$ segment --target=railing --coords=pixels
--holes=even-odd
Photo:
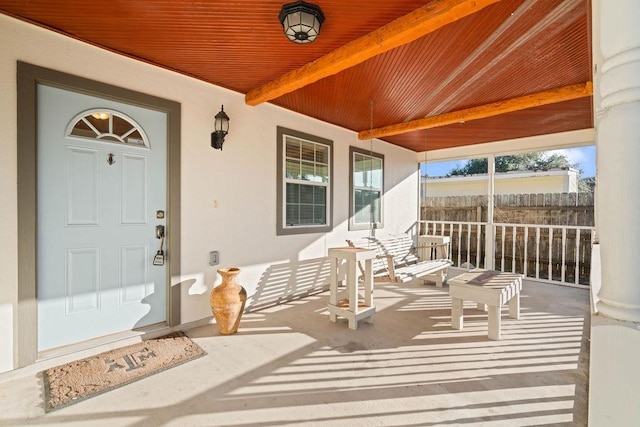
[[[595,236],[595,227],[525,224],[494,223],[493,260],[486,260],[487,251],[486,238],[487,222],[420,221],[420,234],[451,236],[450,257],[456,267],[466,267],[470,265],[486,269],[485,265],[492,265],[495,270],[525,274],[526,279],[578,287],[589,287],[591,252]]]
[[[481,222],[432,221],[420,221],[420,234],[436,235],[443,236],[449,236],[451,240],[450,251],[450,258],[456,266],[460,267],[464,264],[472,264],[477,267],[484,267],[485,242],[484,242],[487,223]]]

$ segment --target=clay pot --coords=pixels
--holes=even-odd
[[[246,291],[241,285],[237,283],[237,277],[240,272],[239,268],[232,267],[218,269],[217,271],[222,277],[222,283],[213,289],[210,295],[210,301],[212,312],[216,320],[218,330],[221,335],[231,335],[237,332],[246,301],[247,297]]]

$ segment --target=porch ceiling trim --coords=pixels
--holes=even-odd
[[[246,104],[253,106],[269,101],[352,67],[382,53],[411,42],[432,32],[446,25],[473,14],[485,7],[502,0],[436,0],[383,26],[305,65],[248,92],[245,97]]]
[[[593,92],[593,83],[589,81],[584,83],[563,87],[479,106],[415,120],[407,122],[359,132],[357,137],[362,140],[385,137],[415,131],[475,120],[535,107],[591,96]]]

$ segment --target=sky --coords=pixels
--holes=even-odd
[[[578,164],[578,168],[582,170],[582,178],[595,177],[595,146],[582,147],[549,151],[548,154],[558,153],[566,156],[571,164]],[[423,164],[421,167],[422,174],[428,173],[430,177],[444,176],[457,166],[464,166],[466,160],[460,160],[448,162],[429,162],[427,169]]]

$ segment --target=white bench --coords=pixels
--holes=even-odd
[[[478,310],[488,310],[488,338],[496,340],[501,340],[501,306],[508,302],[509,306],[509,317],[519,319],[520,301],[520,292],[522,288],[523,274],[510,273],[479,269],[475,269],[448,280],[449,290],[452,301],[452,328],[459,330],[463,329],[463,308],[464,300],[476,301]]]
[[[450,259],[429,259],[423,260],[418,257],[417,252],[420,247],[416,247],[410,236],[406,234],[399,234],[380,237],[367,237],[347,239],[349,246],[376,250],[377,256],[373,263],[373,272],[374,278],[388,276],[389,280],[395,282],[406,282],[418,278],[427,279],[435,281],[437,287],[442,287],[446,279],[448,269],[452,263]],[[433,251],[433,253],[441,253],[448,254],[448,250],[443,251]],[[429,245],[430,249],[438,245]]]

